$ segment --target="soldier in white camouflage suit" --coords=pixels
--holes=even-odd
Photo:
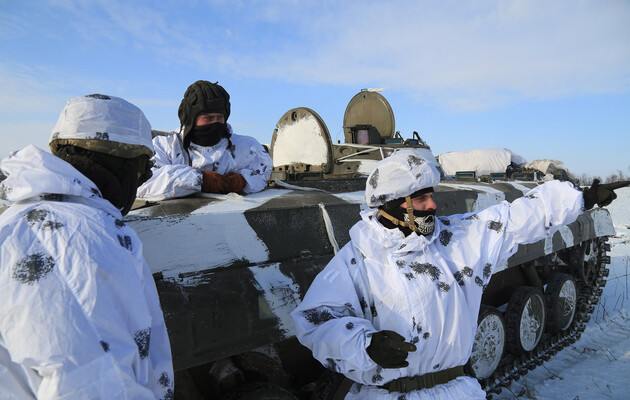
[[[312,350],[314,357],[327,367],[344,375],[355,382],[345,399],[389,399],[393,400],[448,399],[485,399],[485,394],[476,379],[464,375],[463,366],[471,355],[482,293],[489,281],[496,265],[507,260],[517,249],[518,244],[532,243],[552,234],[563,225],[573,222],[583,211],[597,203],[604,206],[615,196],[610,187],[594,186],[583,194],[567,182],[552,181],[538,187],[511,203],[505,202],[476,213],[435,218],[436,204],[433,199],[433,192],[440,179],[439,171],[424,159],[407,153],[398,153],[379,162],[366,183],[366,201],[370,208],[361,214],[362,219],[350,231],[351,240],[315,279],[301,303],[292,314],[300,342]]]
[[[2,161],[0,168],[7,177],[0,186],[0,195],[13,203],[0,217],[0,399],[173,399],[173,377],[170,346],[155,284],[142,254],[142,244],[134,231],[121,220],[134,201],[138,184],[150,175],[148,159],[152,156],[151,127],[140,109],[122,99],[103,95],[89,95],[69,100],[54,129],[50,144],[53,155],[31,145]]]

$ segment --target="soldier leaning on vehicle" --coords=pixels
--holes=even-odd
[[[150,200],[160,200],[181,197],[199,192],[216,193],[255,193],[264,189],[271,173],[272,163],[270,156],[261,144],[252,137],[233,134],[231,125],[227,123],[230,113],[230,96],[224,88],[216,83],[200,80],[189,86],[180,105],[178,113],[181,125],[179,132],[166,136],[156,136],[153,141],[155,149],[153,177],[138,189],[138,197]]]
[[[521,244],[536,242],[575,220],[585,209],[608,204],[614,199],[615,186],[594,184],[583,193],[567,182],[553,181],[539,186],[511,203],[505,202],[475,213],[436,218],[436,204],[433,198],[434,188],[441,178],[435,167],[424,159],[411,154],[398,153],[379,162],[368,178],[365,195],[369,209],[362,212],[362,220],[350,229],[351,240],[316,277],[301,303],[292,314],[298,338],[324,366],[341,373],[355,382],[345,399],[485,399],[486,395],[476,379],[464,375],[463,366],[471,355],[482,294],[497,264],[507,260]]]
[[[50,140],[53,155],[31,145],[2,161],[0,167],[7,178],[0,185],[0,197],[14,202],[0,217],[0,397],[27,399],[88,399],[173,398],[173,370],[170,346],[155,284],[142,254],[142,245],[137,235],[122,219],[132,206],[138,185],[150,176],[149,158],[153,155],[150,125],[141,110],[122,99],[103,95],[89,95],[71,99],[61,113]]]

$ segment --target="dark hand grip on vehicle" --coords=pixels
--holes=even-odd
[[[617,196],[614,192],[614,190],[630,185],[630,181],[622,181],[606,184],[600,184],[598,179],[594,179],[591,187],[583,190],[584,203],[585,209],[589,210],[596,204],[601,207],[609,205]]]
[[[413,344],[405,342],[405,338],[396,332],[388,330],[384,330],[373,333],[371,343],[367,348],[367,352],[370,357],[375,363],[384,368],[390,368],[394,369],[407,367],[409,364],[406,360],[409,352],[417,351]]]

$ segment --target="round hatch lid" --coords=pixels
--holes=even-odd
[[[315,111],[305,107],[298,107],[286,112],[277,123],[273,134],[270,151],[274,167],[303,165],[310,171],[320,171],[328,174],[332,168],[332,149],[330,135],[325,123]]]
[[[352,137],[352,129],[361,125],[370,125],[376,128],[382,139],[393,137],[395,132],[395,121],[393,111],[388,101],[380,93],[366,89],[363,89],[351,99],[345,111],[343,125],[346,143],[355,143]]]

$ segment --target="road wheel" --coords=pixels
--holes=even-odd
[[[546,289],[545,294],[547,306],[547,331],[553,334],[566,330],[570,327],[575,315],[577,303],[577,284],[575,278],[569,274],[561,273],[555,273],[552,278]]]
[[[545,300],[541,290],[535,287],[525,286],[520,286],[513,294],[508,304],[505,317],[507,334],[507,348],[510,353],[520,355],[533,350],[539,342],[543,333],[545,324],[546,316]]]
[[[493,307],[482,304],[480,310],[477,329],[474,340],[471,356],[468,362],[474,376],[478,379],[484,379],[490,377],[500,363],[505,347],[505,322],[503,317],[499,310]]]

